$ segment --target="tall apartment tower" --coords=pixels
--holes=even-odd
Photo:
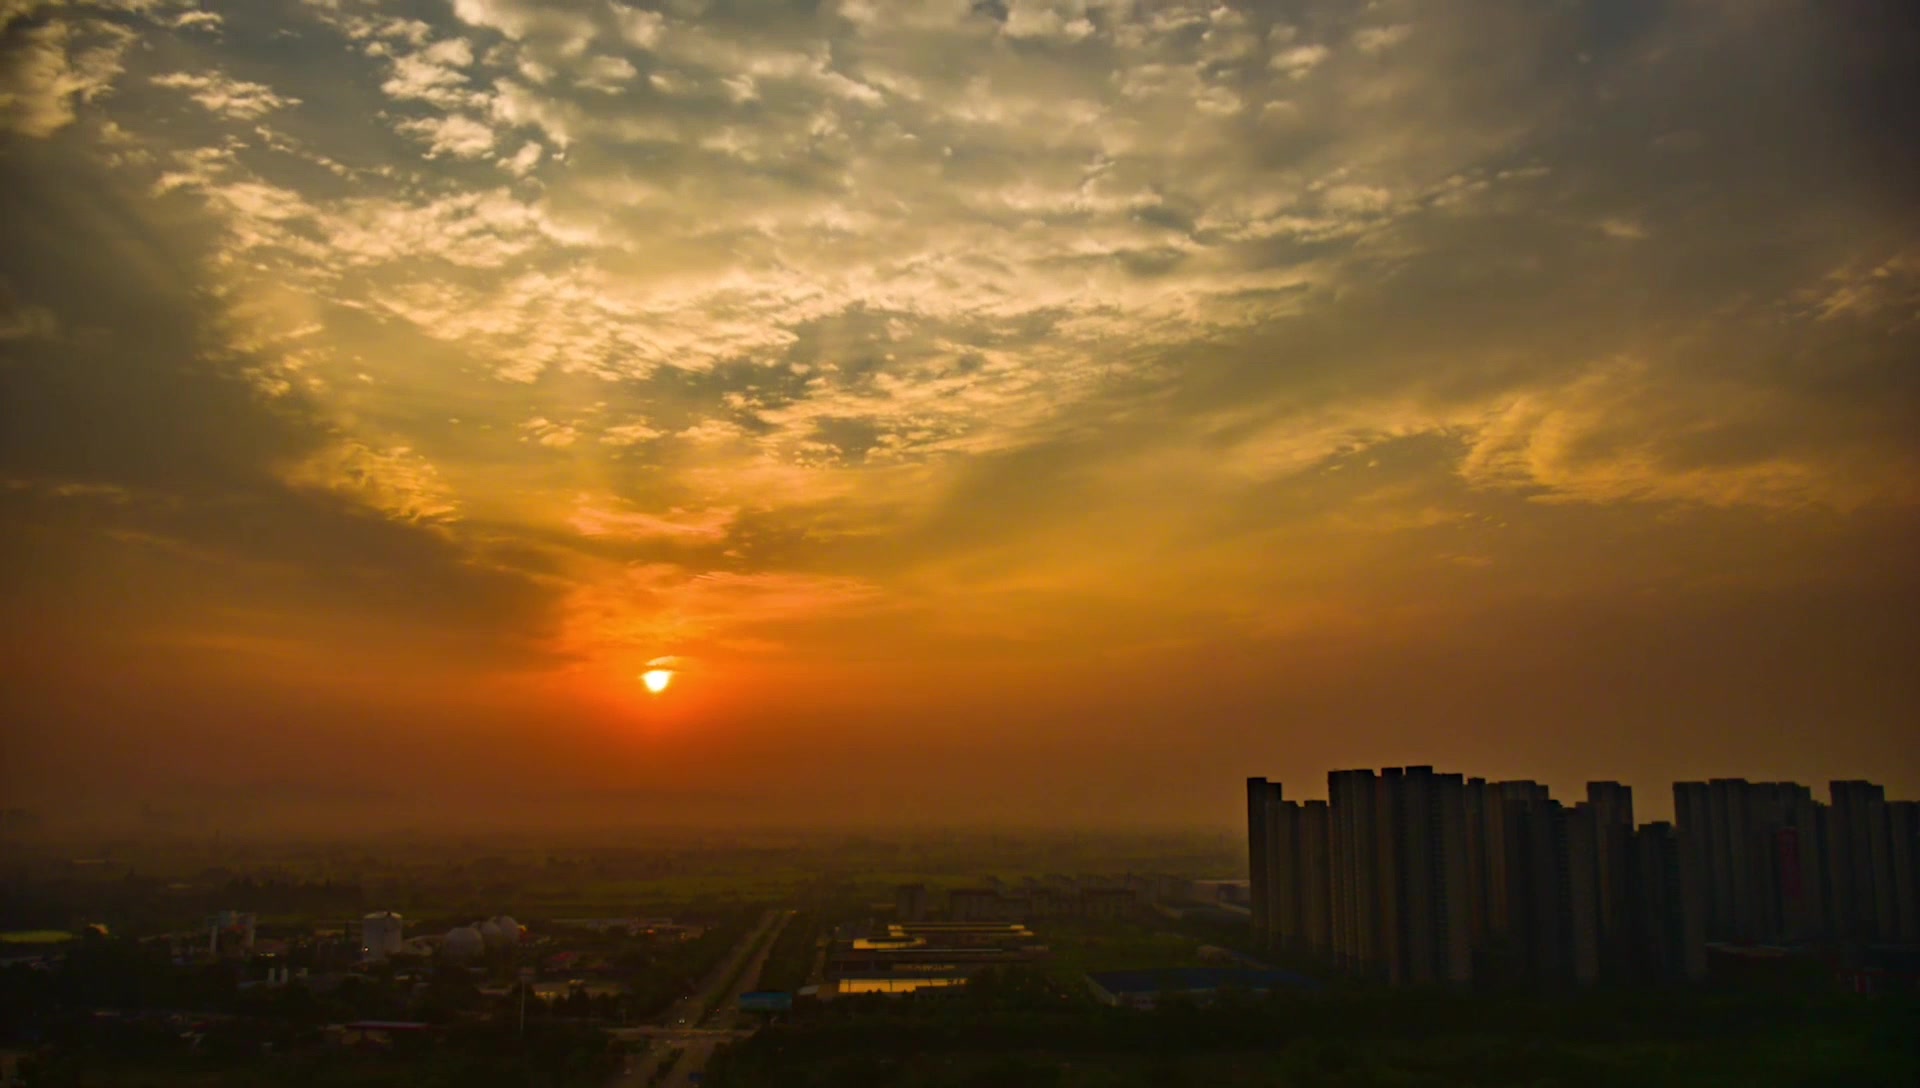
[[[1920,883],[1920,801],[1887,802],[1888,848],[1893,905],[1893,940],[1907,944],[1920,944],[1920,902],[1916,901]]]
[[[1597,929],[1595,913],[1593,822],[1584,811],[1570,810],[1550,799],[1524,799],[1507,801],[1506,823],[1509,887],[1509,931],[1531,980],[1585,984],[1593,982],[1597,974]]]
[[[1306,951],[1322,957],[1329,955],[1332,949],[1331,925],[1332,921],[1330,858],[1330,806],[1326,801],[1309,801],[1301,806],[1298,819],[1299,903],[1302,944]]]
[[[1290,949],[1297,947],[1301,930],[1300,913],[1301,893],[1299,803],[1281,800],[1278,784],[1274,785],[1266,807],[1267,825],[1266,841],[1268,906],[1265,919],[1269,948]]]
[[[1829,931],[1826,904],[1826,852],[1823,807],[1814,800],[1808,788],[1793,782],[1752,784],[1747,808],[1753,870],[1752,888],[1757,900],[1759,939],[1776,943],[1819,939]]]
[[[1409,905],[1415,894],[1408,886],[1417,880],[1423,891],[1427,882],[1424,863],[1417,872],[1410,871],[1409,854],[1424,862],[1427,827],[1409,828],[1406,810],[1408,789],[1403,768],[1383,768],[1374,782],[1375,886],[1380,896],[1376,954],[1377,973],[1391,984],[1425,980],[1408,977],[1407,962],[1417,956],[1430,959],[1430,948],[1415,952],[1409,946],[1415,932],[1430,946],[1432,928],[1420,926],[1408,916]],[[1419,833],[1419,842],[1409,842],[1410,831]]]
[[[1674,782],[1673,789],[1676,833],[1681,865],[1696,889],[1701,912],[1700,927],[1704,939],[1719,914],[1709,861],[1710,853],[1710,812],[1708,785],[1703,782]]]
[[[1814,801],[1807,787],[1788,782],[1753,783],[1740,779],[1716,779],[1706,783],[1675,783],[1676,820],[1686,862],[1699,874],[1704,912],[1703,931],[1708,941],[1761,942],[1814,940],[1838,928],[1836,893],[1847,889],[1834,886],[1833,848],[1845,845],[1825,808]],[[1849,793],[1848,784],[1835,783],[1836,791]],[[1865,885],[1871,903],[1871,877]]]
[[[1587,782],[1586,818],[1591,821],[1595,865],[1591,877],[1595,892],[1597,955],[1607,974],[1617,974],[1616,966],[1630,962],[1634,950],[1629,921],[1631,898],[1631,865],[1632,843],[1635,829],[1631,788],[1616,781]]]
[[[1699,979],[1705,976],[1704,917],[1700,881],[1683,862],[1682,840],[1671,823],[1657,822],[1638,827],[1632,839],[1630,929],[1636,954],[1633,959],[1635,979],[1648,983]]]
[[[1376,803],[1376,777],[1370,769],[1329,772],[1331,932],[1335,964],[1357,974],[1373,974],[1382,968],[1380,945],[1383,922],[1382,890],[1378,886],[1378,858],[1380,843]]]
[[[1569,979],[1580,985],[1591,985],[1598,980],[1601,946],[1601,899],[1598,881],[1602,866],[1601,823],[1587,802],[1582,802],[1564,811],[1567,822],[1567,915],[1567,941],[1565,954]]]
[[[1264,948],[1333,957],[1333,915],[1330,855],[1332,824],[1329,802],[1319,801],[1303,803],[1283,800],[1283,784],[1262,778],[1248,779],[1248,813],[1251,920],[1256,941]]]
[[[1705,914],[1703,930],[1708,941],[1756,940],[1760,932],[1751,885],[1753,862],[1747,827],[1748,783],[1743,779],[1714,779],[1704,783],[1675,783],[1676,822],[1691,862],[1698,870],[1702,885]]]
[[[1268,947],[1271,939],[1268,922],[1271,907],[1271,862],[1268,847],[1269,823],[1268,808],[1281,797],[1281,783],[1268,783],[1264,777],[1249,777],[1247,781],[1247,818],[1250,872],[1249,886],[1252,936],[1256,947]]]
[[[1828,858],[1834,927],[1839,937],[1854,940],[1885,940],[1894,929],[1894,893],[1888,837],[1888,823],[1883,788],[1865,781],[1835,781],[1829,784],[1831,806],[1828,818]]]
[[[1758,939],[1761,931],[1752,877],[1754,871],[1753,844],[1748,833],[1748,783],[1743,779],[1712,779],[1708,781],[1711,854],[1709,860],[1720,912],[1710,927],[1709,937],[1723,940],[1752,941]]]
[[[1468,922],[1471,942],[1476,949],[1484,946],[1495,927],[1495,908],[1493,888],[1504,880],[1500,875],[1503,852],[1495,848],[1495,840],[1501,838],[1498,832],[1490,834],[1489,808],[1498,809],[1493,792],[1484,778],[1473,777],[1466,780],[1463,787],[1463,807],[1467,833],[1467,875],[1469,895]]]
[[[1392,929],[1385,937],[1389,979],[1417,984],[1468,984],[1472,979],[1471,906],[1464,781],[1459,774],[1435,774],[1430,766],[1384,769],[1379,779],[1390,846],[1381,854],[1382,884],[1393,888]]]

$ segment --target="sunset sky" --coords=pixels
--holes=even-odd
[[[1621,777],[1661,816],[1675,777],[1871,778],[1920,797],[1920,94],[1907,80],[1920,18],[1899,0],[1289,0],[1269,3],[611,0],[0,1],[0,796],[54,813],[124,815],[138,805],[307,819],[1232,824],[1249,773],[1318,795],[1329,767],[1418,763],[1569,788]],[[638,677],[663,657],[676,676],[656,695]]]

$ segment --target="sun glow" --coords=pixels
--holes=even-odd
[[[672,681],[674,674],[672,670],[655,668],[642,673],[640,678],[649,692],[657,694],[665,690]]]

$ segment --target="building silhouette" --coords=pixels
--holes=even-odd
[[[1802,784],[1728,779],[1674,783],[1675,821],[1635,825],[1632,788],[1617,782],[1588,782],[1585,801],[1566,806],[1534,781],[1490,781],[1411,766],[1329,772],[1326,800],[1286,800],[1281,782],[1247,779],[1250,910],[1254,939],[1263,948],[1322,961],[1352,975],[1392,985],[1590,985],[1603,982],[1648,984],[1703,978],[1710,949],[1787,946],[1831,948],[1843,960],[1860,948],[1919,943],[1920,802],[1886,802],[1881,786],[1855,781],[1833,781],[1826,804]]]

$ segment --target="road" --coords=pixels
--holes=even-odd
[[[647,1038],[650,1044],[647,1052],[614,1082],[614,1088],[643,1088],[661,1062],[677,1054],[672,1071],[662,1083],[663,1088],[690,1088],[718,1046],[752,1034],[736,1027],[738,996],[755,988],[770,950],[794,911],[768,911],[690,995],[677,1001],[651,1025],[615,1031],[614,1036],[626,1039]]]

